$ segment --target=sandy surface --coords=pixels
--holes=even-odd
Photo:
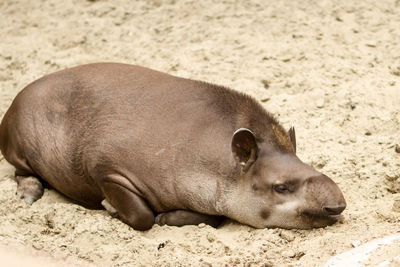
[[[4,114],[16,94],[31,81],[56,70],[88,62],[115,61],[142,65],[184,77],[204,80],[242,90],[254,96],[288,128],[292,122],[296,125],[299,157],[334,179],[344,191],[348,206],[344,213],[345,222],[321,229],[308,230],[256,229],[234,223],[228,223],[217,229],[206,226],[166,227],[155,226],[147,232],[136,232],[102,210],[89,210],[72,203],[52,190],[46,190],[43,198],[30,206],[15,197],[16,184],[12,179],[14,169],[0,155],[0,245],[25,247],[52,255],[58,259],[67,259],[97,266],[126,266],[153,265],[157,266],[204,265],[307,266],[321,266],[332,256],[378,237],[398,233],[400,226],[400,154],[394,151],[400,143],[400,0],[368,1],[229,1],[155,1],[60,1],[2,0],[0,6],[0,118]]]

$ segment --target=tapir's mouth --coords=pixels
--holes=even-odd
[[[305,210],[300,213],[301,216],[309,222],[309,224],[313,225],[313,227],[322,227],[334,224],[335,223],[339,220],[343,218],[343,214],[331,215],[319,211],[311,210]]]
[[[340,214],[338,215],[328,215],[327,217],[331,218],[332,219],[339,220],[340,217],[341,219],[342,215]]]

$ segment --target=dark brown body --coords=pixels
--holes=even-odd
[[[266,178],[253,178],[267,175],[253,174],[263,163],[258,164],[249,163],[248,170],[242,170],[248,159],[241,163],[231,146],[232,136],[238,128],[250,129],[255,139],[257,156],[268,153],[272,163],[284,160],[282,168],[272,167],[281,170],[283,175],[291,169],[303,180],[322,175],[301,162],[294,154],[294,148],[287,133],[256,101],[249,97],[231,90],[202,82],[179,78],[141,67],[122,64],[100,63],[75,67],[46,76],[29,85],[17,96],[0,125],[0,149],[7,160],[16,167],[17,182],[28,176],[40,177],[45,180],[54,188],[73,199],[90,206],[100,206],[101,200],[106,199],[122,220],[138,229],[147,229],[153,224],[155,215],[166,213],[158,218],[158,222],[181,225],[192,221],[174,223],[173,215],[182,218],[180,212],[197,215],[204,219],[212,219],[214,215],[226,216],[257,227],[264,227],[260,219],[246,219],[254,215],[238,214],[236,201],[241,201],[260,191],[253,188],[259,179],[264,186],[273,184]],[[344,199],[336,185],[327,177],[330,196],[334,192],[335,200],[318,206],[344,206]],[[257,207],[259,215],[264,210],[264,217],[272,216],[273,209]],[[274,201],[280,202],[267,190],[266,197]],[[254,204],[252,199],[244,209],[251,209]],[[324,218],[322,226],[333,222]],[[300,209],[296,215],[302,217]],[[309,226],[320,226],[309,222]],[[299,223],[297,227],[307,227]],[[270,225],[288,227],[284,225]]]

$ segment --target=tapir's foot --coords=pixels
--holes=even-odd
[[[216,227],[220,225],[224,218],[221,216],[208,215],[186,210],[177,210],[158,214],[154,222],[160,225],[180,226],[187,225],[197,225],[203,223]]]
[[[42,197],[44,190],[42,184],[39,180],[38,178],[31,176],[15,176],[16,180],[18,184],[17,191],[16,193],[19,199],[24,199],[26,203],[31,204],[37,200]]]

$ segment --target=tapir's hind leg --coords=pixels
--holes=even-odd
[[[224,217],[220,216],[208,215],[186,210],[177,210],[169,212],[161,213],[156,217],[156,223],[160,225],[180,226],[187,225],[197,225],[203,223],[216,227],[220,225],[224,218]]]
[[[15,110],[18,101],[15,100],[8,111],[6,113],[0,125],[0,147],[4,157],[10,163],[16,168],[15,175],[15,179],[17,183],[17,191],[16,193],[18,197],[25,200],[29,204],[31,204],[43,196],[43,190],[44,192],[42,184],[36,174],[31,167],[25,155],[29,154],[26,147],[24,146],[24,142],[20,142],[25,136],[19,127],[21,123],[20,118],[24,117]],[[19,134],[14,134],[15,129],[19,131]]]
[[[108,182],[103,182],[102,187],[103,192],[106,198],[102,203],[109,213],[114,217],[118,217],[122,221],[137,230],[147,230],[151,228],[154,223],[154,216],[152,211],[143,198],[133,192],[125,187],[117,183],[110,181],[106,181]]]

